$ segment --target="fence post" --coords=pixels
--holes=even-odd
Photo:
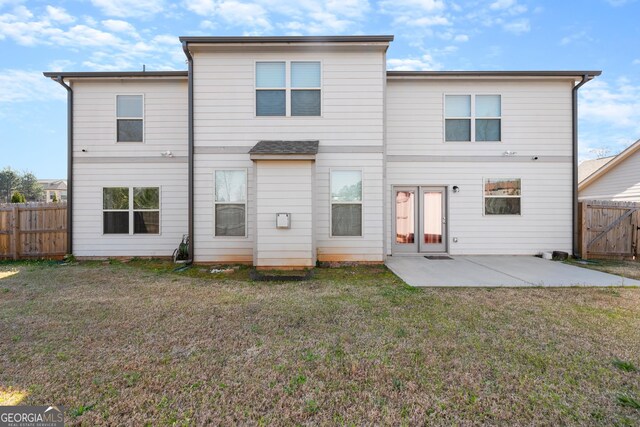
[[[13,219],[12,239],[13,245],[13,259],[15,260],[19,259],[20,245],[20,225],[19,208],[18,204],[15,204],[12,211]]]
[[[587,248],[588,240],[587,224],[590,224],[591,221],[587,217],[589,211],[587,206],[589,206],[587,202],[581,202],[581,222],[580,226],[581,234],[581,249],[580,253],[581,259],[588,260],[588,246]]]

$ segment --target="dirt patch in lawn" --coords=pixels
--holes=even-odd
[[[568,260],[569,264],[613,274],[632,279],[640,280],[640,261],[634,260],[589,260],[585,261],[579,260]]]
[[[640,411],[628,403],[640,398],[640,305],[640,289],[416,289],[408,287],[382,266],[316,269],[313,279],[303,282],[251,282],[248,268],[215,275],[200,267],[176,273],[170,263],[133,261],[127,264],[98,262],[64,266],[44,263],[0,264],[0,272],[18,272],[0,277],[0,400],[10,404],[64,404],[71,424],[95,425],[228,424],[290,425],[343,424],[476,424],[565,425],[569,424],[636,425],[640,422]]]

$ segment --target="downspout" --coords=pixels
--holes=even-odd
[[[188,48],[188,42],[182,41],[182,47],[188,61],[188,213],[189,259],[187,263],[192,263],[194,259],[194,125],[193,102],[193,58]]]
[[[73,91],[71,87],[65,83],[62,76],[58,76],[57,78],[51,78],[67,90],[67,254],[73,254],[73,217],[72,213],[73,207],[73,123]]]
[[[574,257],[578,257],[582,255],[578,253],[580,226],[578,219],[578,90],[586,83],[595,77],[591,75],[585,74],[580,82],[572,88],[572,159],[573,165],[572,176],[573,180],[572,195],[572,214],[573,236],[572,252]]]

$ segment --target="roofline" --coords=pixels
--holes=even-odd
[[[387,77],[571,77],[596,76],[600,76],[602,72],[598,70],[584,71],[550,71],[545,71],[387,71]]]
[[[640,150],[640,138],[616,156],[611,160],[595,171],[578,184],[578,189],[579,191],[587,187],[597,180],[603,175],[607,173],[610,169],[614,168],[630,156],[636,152]]]
[[[59,77],[66,78],[108,78],[141,77],[188,77],[188,71],[143,71],[131,72],[120,71],[116,72],[43,72],[44,77],[55,78]]]
[[[390,42],[394,40],[394,35],[352,35],[348,36],[255,36],[218,36],[214,37],[202,36],[183,36],[179,37],[180,42],[195,43],[220,44],[267,43],[350,43],[359,42],[363,43],[384,42]]]

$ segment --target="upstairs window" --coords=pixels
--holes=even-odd
[[[521,207],[522,187],[520,178],[492,178],[484,180],[484,211],[485,215],[521,215]]]
[[[282,62],[256,62],[256,69],[255,83],[256,91],[256,116],[321,116],[321,66],[319,61],[298,61]]]
[[[445,95],[445,141],[450,142],[501,142],[501,95]]]
[[[143,95],[117,95],[116,100],[117,132],[117,142],[143,142],[144,126]]]

